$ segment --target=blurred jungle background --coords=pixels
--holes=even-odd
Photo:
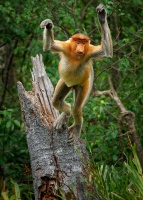
[[[32,179],[28,149],[26,141],[26,136],[19,103],[17,88],[17,81],[21,81],[27,90],[32,90],[31,71],[32,65],[30,57],[38,54],[42,54],[46,71],[54,86],[58,80],[59,77],[57,69],[59,57],[49,52],[42,53],[42,31],[39,26],[42,21],[47,18],[51,19],[55,25],[54,30],[55,38],[61,40],[66,40],[72,35],[78,32],[88,35],[91,39],[91,44],[98,45],[101,41],[100,28],[97,17],[96,8],[100,2],[104,4],[108,13],[108,21],[112,36],[114,48],[114,55],[112,59],[108,58],[94,62],[94,69],[95,77],[93,90],[87,103],[83,110],[84,122],[82,132],[82,137],[86,142],[91,161],[89,169],[91,176],[87,193],[91,193],[97,199],[105,199],[114,200],[118,199],[131,200],[143,200],[143,189],[142,166],[140,165],[132,139],[126,127],[119,129],[119,120],[120,110],[114,101],[108,96],[95,97],[94,92],[96,88],[101,91],[110,89],[108,81],[108,75],[110,75],[117,93],[120,99],[126,108],[134,113],[136,117],[135,126],[140,141],[143,147],[143,0],[46,0],[21,0],[17,1],[13,0],[6,0],[0,2],[0,106],[0,200],[11,200],[16,199],[29,200],[34,199],[32,184]],[[96,192],[93,191],[96,187]]]

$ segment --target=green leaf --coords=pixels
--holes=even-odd
[[[120,68],[120,70],[126,71],[127,69],[128,71],[129,65],[129,60],[127,58],[124,58],[120,59],[120,60],[118,64]]]
[[[10,200],[8,196],[7,197],[7,192],[1,192],[1,194],[4,200]]]
[[[6,128],[9,129],[11,127],[12,123],[13,122],[9,121],[6,123]]]
[[[118,157],[115,155],[113,155],[113,160],[116,161],[117,161]]]
[[[20,127],[20,122],[18,120],[14,120],[14,124],[19,127]]]
[[[133,149],[132,147],[134,157],[133,162],[137,168],[138,171],[141,176],[142,174],[142,168],[138,157],[136,151],[135,145],[134,144]]]
[[[117,197],[119,198],[117,199],[125,200],[127,199],[123,198],[119,195],[113,192],[112,193],[113,195]]]
[[[15,192],[15,200],[21,200],[20,194],[20,190],[18,184],[12,179],[11,178],[11,182],[14,186]]]
[[[15,195],[12,195],[10,198],[10,200],[15,200]]]

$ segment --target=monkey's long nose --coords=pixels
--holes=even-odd
[[[83,55],[84,53],[84,46],[79,44],[76,49],[76,54],[79,55]]]

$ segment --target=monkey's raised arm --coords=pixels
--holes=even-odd
[[[49,50],[59,53],[57,52],[63,51],[62,44],[63,43],[59,41],[55,41],[54,38],[54,33],[53,29],[54,27],[53,22],[49,19],[45,19],[47,20],[42,21],[40,25],[41,28],[44,29],[43,34],[43,50],[44,52],[48,50]]]
[[[107,14],[103,4],[99,4],[99,5],[96,9],[98,14],[98,18],[101,28],[101,45],[97,46],[94,46],[92,50],[93,50],[91,54],[92,54],[91,57],[93,58],[112,57],[113,55],[113,48],[111,35],[107,20]]]

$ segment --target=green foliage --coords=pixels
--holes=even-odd
[[[20,80],[24,85],[27,90],[31,90],[31,73],[30,75],[31,63],[30,56],[34,56],[37,54],[43,54],[44,63],[49,77],[55,86],[59,77],[57,69],[59,58],[55,55],[48,52],[46,54],[42,53],[42,31],[39,26],[40,22],[48,17],[54,22],[55,28],[55,39],[66,40],[73,34],[80,32],[88,35],[91,39],[91,43],[98,45],[100,42],[100,30],[95,9],[101,1],[90,1],[86,0],[82,1],[76,1],[72,0],[64,1],[52,0],[54,1],[22,0],[17,1],[11,0],[9,1],[2,1],[0,7],[0,55],[0,103],[2,99],[2,104],[0,112],[0,168],[5,179],[10,183],[10,178],[16,181],[20,187],[22,199],[31,199],[32,193],[31,185],[28,184],[31,179],[31,175],[25,173],[25,165],[30,167],[28,150],[26,142],[26,137],[24,129],[24,125],[21,119],[21,113],[17,93],[16,82]],[[114,47],[114,57],[111,59],[105,59],[94,62],[94,68],[95,76],[94,87],[100,90],[108,90],[109,86],[107,77],[108,73],[112,77],[115,88],[119,96],[127,109],[133,111],[136,116],[136,129],[143,144],[143,139],[142,135],[143,131],[143,83],[142,79],[143,75],[143,45],[142,41],[143,37],[143,5],[142,0],[123,1],[109,0],[101,0],[106,7],[108,12],[108,19],[113,39]],[[88,150],[93,157],[93,162],[98,163],[93,173],[95,181],[98,180],[102,188],[101,195],[105,194],[108,199],[133,199],[133,193],[138,200],[142,194],[137,185],[141,187],[142,179],[139,175],[140,173],[136,165],[132,162],[123,164],[131,155],[131,151],[128,138],[124,129],[120,133],[118,129],[118,121],[119,111],[114,102],[108,97],[103,96],[99,98],[91,96],[83,111],[84,120],[82,136],[86,141]],[[12,193],[4,198],[11,198]],[[7,188],[13,187],[12,182]],[[136,189],[137,197],[134,191],[134,186]]]
[[[111,166],[107,165],[100,165],[94,162],[91,165],[91,169],[89,169],[90,172],[92,176],[92,182],[88,184],[90,185],[89,188],[93,191],[91,195],[96,199],[100,199],[101,198],[104,200],[119,200],[117,199],[126,200],[142,200],[143,196],[143,180],[142,171],[136,152],[134,146],[133,148],[133,158],[132,160],[131,158],[129,163],[125,162],[124,163],[121,171],[117,170],[119,169],[112,165]],[[89,190],[88,193],[90,193]]]
[[[1,126],[0,133],[0,158],[1,174],[5,173],[4,174],[4,177],[6,177],[7,183],[7,187],[10,188],[12,184],[8,184],[8,183],[11,178],[11,183],[14,185],[15,191],[15,195],[10,196],[10,199],[16,199],[16,196],[19,196],[18,190],[18,186],[16,182],[12,180],[13,179],[21,182],[20,186],[22,191],[24,191],[25,185],[25,183],[21,180],[27,179],[26,185],[28,182],[30,177],[25,172],[24,166],[29,164],[29,154],[27,146],[26,141],[24,130],[24,125],[17,118],[16,120],[15,114],[16,114],[14,109],[8,109],[6,110],[0,111],[0,128]],[[8,192],[3,192],[2,194],[4,199],[8,198],[7,193]],[[27,193],[31,192],[31,186],[28,186],[26,190],[30,191]],[[27,199],[31,199],[29,194],[29,198],[25,198]],[[26,196],[26,194],[23,195]]]
[[[128,171],[130,178],[130,184],[132,188],[132,195],[133,193],[136,197],[137,196],[138,199],[142,199],[143,197],[143,180],[142,169],[138,158],[136,153],[135,148],[133,148],[133,152],[134,158],[135,159],[131,160],[129,166],[126,162],[125,165],[128,170]]]
[[[0,163],[2,166],[5,165],[5,171],[11,171],[11,173],[13,173],[11,168],[14,163],[14,156],[18,163],[18,161],[22,161],[24,157],[22,157],[22,155],[25,156],[28,154],[28,150],[23,151],[22,148],[19,153],[19,145],[24,147],[26,144],[25,135],[23,131],[23,124],[19,124],[21,123],[13,116],[14,114],[14,110],[12,109],[6,109],[8,110],[0,111],[1,118],[0,121],[1,130],[0,135],[1,138],[0,143]],[[11,164],[6,162],[9,160],[10,161],[11,159]],[[18,156],[20,152],[21,156]],[[18,138],[17,136],[18,134]]]
[[[1,195],[3,200],[21,200],[20,191],[20,189],[17,183],[12,179],[10,179],[11,189],[11,191],[9,191],[5,188],[5,184],[1,193]]]
[[[112,112],[112,105],[110,105],[110,102],[105,101],[106,97],[104,96],[101,98],[90,98],[88,103],[84,110],[84,118],[86,118],[88,123],[84,125],[84,131],[86,135],[85,135],[87,142],[87,147],[92,153],[92,155],[95,154],[95,161],[97,161],[104,164],[105,160],[109,164],[116,162],[122,158],[119,156],[121,152],[121,143],[120,139],[118,135],[118,123],[117,119]],[[111,114],[106,112],[107,110],[111,110],[112,115],[112,119],[110,115],[110,121],[108,121],[108,115]],[[93,104],[98,105],[93,107],[92,108],[93,103],[94,101],[95,103]],[[91,124],[91,126],[88,125]],[[100,144],[105,144],[103,145]]]

